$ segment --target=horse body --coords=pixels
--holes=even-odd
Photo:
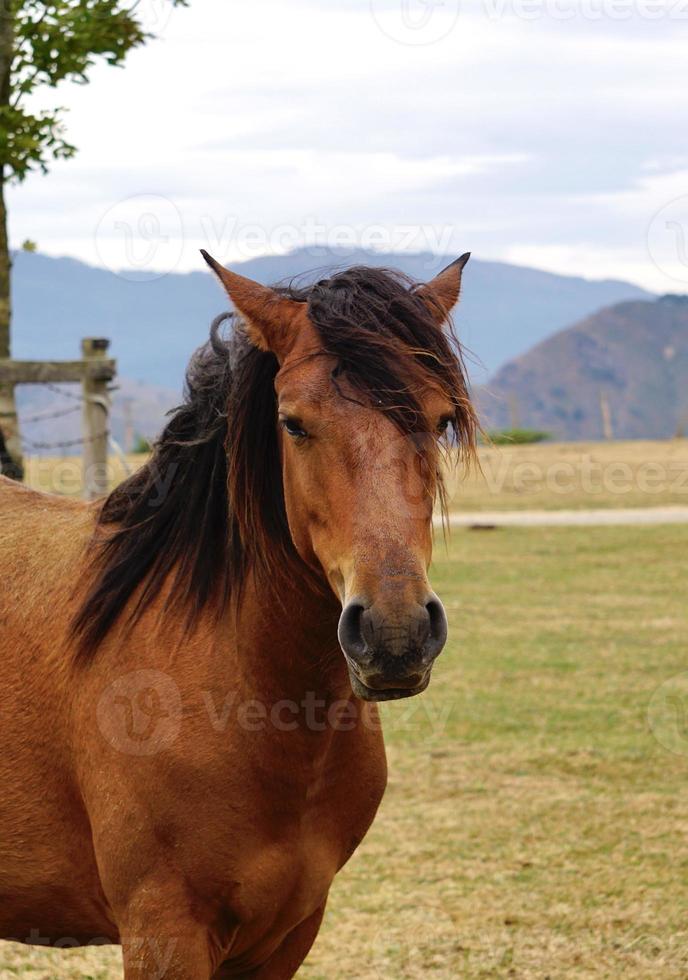
[[[0,478],[0,548],[3,572],[3,589],[0,595],[0,648],[2,703],[0,728],[0,935],[28,941],[48,932],[50,939],[81,934],[82,922],[105,925],[103,918],[95,913],[89,898],[95,878],[91,841],[75,781],[70,749],[70,666],[59,631],[60,612],[69,604],[69,585],[78,573],[78,558],[94,522],[87,508],[29,491]]]
[[[423,692],[447,634],[444,609],[428,585],[433,501],[442,489],[438,448],[448,424],[470,454],[476,430],[461,365],[441,327],[458,293],[465,256],[422,290],[379,270],[351,270],[300,293],[274,292],[213,265],[241,315],[231,340],[222,340],[219,320],[188,371],[186,402],[174,413],[149,462],[99,504],[81,504],[34,493],[0,478],[0,891],[0,937],[29,943],[70,945],[106,942],[122,944],[126,980],[290,979],[317,936],[331,882],[369,829],[385,789],[386,762],[376,703]]]
[[[73,587],[93,526],[93,508],[43,497],[2,481],[0,488],[0,534],[3,567],[12,588],[0,597],[0,656],[5,710],[0,717],[0,786],[0,935],[20,941],[52,943],[122,942],[132,958],[143,955],[161,970],[170,951],[154,941],[159,934],[190,946],[194,963],[209,961],[215,969],[229,952],[224,975],[239,976],[270,961],[295,929],[321,915],[332,879],[367,831],[385,789],[385,758],[375,705],[355,702],[332,644],[337,629],[333,605],[296,587],[289,601],[293,616],[262,607],[257,593],[246,595],[241,614],[263,625],[243,642],[238,622],[200,624],[192,637],[179,644],[180,626],[173,615],[162,628],[144,618],[125,640],[115,630],[75,690],[68,666],[72,657],[67,629],[74,604]],[[139,673],[150,687],[132,688],[133,700],[172,671],[182,712],[174,720],[178,730],[168,746],[164,738],[153,754],[132,755],[156,713],[121,719],[119,751],[103,734],[99,708],[108,707],[112,679]],[[316,932],[307,930],[298,955],[303,958]],[[162,688],[160,712],[172,709]],[[315,633],[303,626],[321,620],[322,630]],[[313,673],[313,661],[325,663],[320,677]],[[198,938],[189,932],[189,921],[198,923]],[[161,930],[161,914],[170,920]]]

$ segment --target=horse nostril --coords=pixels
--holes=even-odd
[[[343,650],[349,657],[360,657],[366,652],[367,645],[362,632],[362,621],[365,607],[357,602],[351,602],[346,605],[341,615],[338,628],[338,639]]]
[[[426,603],[426,608],[429,618],[430,627],[428,641],[426,645],[428,652],[435,656],[441,651],[446,642],[448,629],[446,615],[444,608],[440,600],[435,596]]]

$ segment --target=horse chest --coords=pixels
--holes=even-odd
[[[380,743],[362,746],[360,751],[334,751],[323,765],[315,766],[305,779],[301,761],[268,770],[249,763],[243,753],[241,763],[236,760],[231,782],[222,787],[214,780],[202,788],[197,783],[188,812],[195,820],[185,820],[170,840],[174,861],[182,864],[191,890],[208,902],[210,929],[215,921],[232,925],[232,934],[217,935],[218,945],[227,947],[230,958],[240,966],[263,962],[291,931],[323,905],[336,874],[361,842],[374,818],[384,790],[385,776],[384,754]]]
[[[238,859],[239,901],[245,914],[282,906],[296,913],[302,912],[301,903],[316,908],[324,898],[336,873],[349,858],[365,835],[375,815],[384,790],[384,774],[376,760],[370,760],[365,772],[357,772],[348,768],[338,774],[333,771],[323,774],[298,793],[291,795],[278,786],[266,797],[254,815],[251,832],[246,828],[245,842],[252,839],[252,847],[241,849]]]
[[[150,879],[180,897],[169,902],[191,911],[196,921],[204,922],[217,948],[224,949],[242,974],[243,964],[261,964],[292,930],[323,906],[335,875],[365,836],[384,792],[387,771],[380,729],[362,725],[343,731],[252,732],[241,729],[210,733],[190,714],[187,738],[175,740],[163,755],[134,760],[108,753],[83,769],[83,779],[105,893],[119,906],[141,890],[141,868],[146,868]],[[146,804],[132,807],[132,799]],[[98,742],[94,751],[105,752]]]
[[[352,781],[335,792],[326,782],[312,786],[299,811],[288,807],[265,814],[254,824],[252,845],[243,848],[236,865],[235,883],[226,909],[231,919],[240,923],[232,947],[231,959],[241,964],[262,962],[294,928],[323,906],[335,875],[360,843],[373,819],[383,792],[384,778],[379,770],[371,780],[369,772],[360,785]]]
[[[255,927],[260,934],[277,923],[288,928],[312,912],[324,899],[341,862],[340,842],[319,834],[302,834],[297,838],[291,836],[282,840],[263,841],[238,863],[237,884],[233,891],[230,910],[239,921]]]

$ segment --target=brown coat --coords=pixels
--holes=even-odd
[[[304,629],[304,622],[321,620],[323,632],[336,637],[336,617],[296,590],[290,599],[293,616],[278,621],[249,594],[242,613],[262,623],[248,641],[238,639],[237,623],[228,618],[220,630],[200,624],[188,641],[179,642],[179,624],[169,619],[157,627],[151,610],[126,638],[116,629],[88,668],[75,669],[67,630],[74,607],[74,583],[84,572],[83,550],[93,530],[93,507],[33,493],[0,478],[0,551],[4,585],[0,599],[0,936],[25,942],[123,942],[128,977],[207,978],[230,956],[222,976],[291,977],[314,940],[332,879],[367,831],[385,788],[385,760],[375,705],[353,700],[340,652],[323,661],[322,637]],[[322,670],[316,674],[309,661],[314,643]]]
[[[317,935],[331,882],[370,827],[384,790],[387,771],[376,703],[422,692],[446,638],[445,610],[428,584],[433,500],[441,493],[440,448],[448,427],[468,456],[474,448],[476,427],[458,351],[441,327],[458,295],[465,255],[424,289],[380,270],[352,269],[304,292],[276,293],[213,265],[244,319],[231,342],[221,338],[219,320],[189,370],[187,400],[173,416],[148,464],[97,507],[37,494],[0,478],[0,936],[33,943],[121,942],[126,980],[210,980],[214,976],[290,980]]]

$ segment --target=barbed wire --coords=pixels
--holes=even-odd
[[[38,422],[62,418],[81,411],[81,405],[74,405],[64,409],[58,410],[52,412],[48,411],[43,412],[27,417],[20,416],[20,425],[31,424]]]
[[[66,398],[72,399],[82,403],[84,399],[82,395],[66,389],[67,388],[51,382],[41,382],[41,386],[45,387],[49,390]]]
[[[55,442],[44,442],[31,440],[21,437],[22,444],[26,448],[38,450],[63,449],[72,448],[76,446],[91,444],[103,438],[110,439],[110,432],[107,430],[93,436]]]
[[[65,408],[52,411],[40,412],[28,417],[20,419],[20,426],[67,417],[80,411],[84,404],[90,399],[84,398],[82,394],[71,391],[60,385],[50,382],[41,382],[41,385],[54,393],[78,403]],[[25,449],[40,450],[62,450],[91,444],[103,438],[110,439],[110,432],[107,430],[90,437],[85,437],[49,442],[29,439],[21,435],[21,443]],[[112,387],[110,391],[117,389]]]

